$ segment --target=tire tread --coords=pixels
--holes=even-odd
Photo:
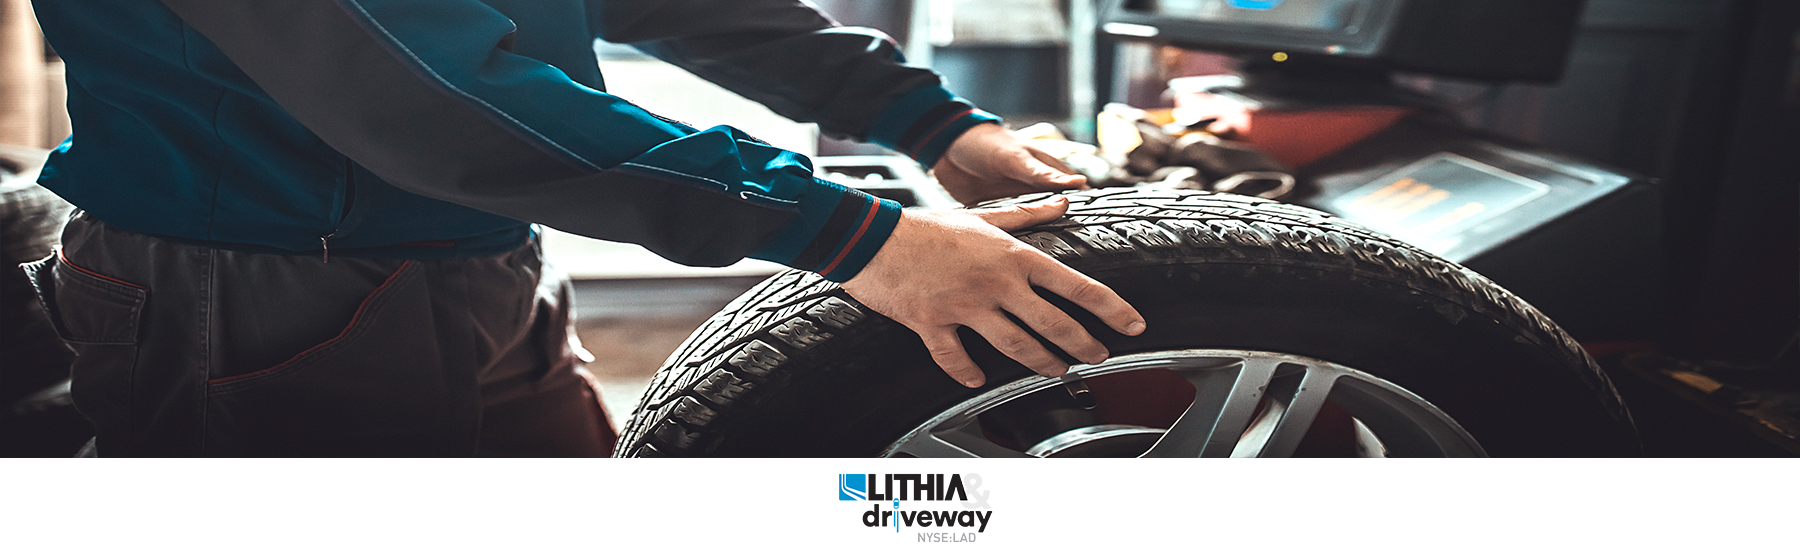
[[[1599,398],[1623,423],[1631,423],[1621,400],[1604,373],[1566,332],[1528,303],[1475,272],[1399,240],[1322,212],[1259,198],[1202,192],[1115,188],[1067,193],[1071,211],[1062,219],[1014,234],[1022,241],[1084,272],[1115,266],[1185,263],[1250,263],[1349,272],[1439,297],[1500,321],[1566,363],[1585,366],[1580,375],[1590,387],[1606,389]],[[718,443],[736,414],[779,392],[799,363],[794,359],[839,336],[892,321],[865,308],[833,284],[811,274],[791,270],[770,278],[734,301],[695,332],[660,369],[623,432],[617,454],[626,457],[703,455]],[[1043,199],[1046,193],[993,202],[989,205],[1006,205]]]

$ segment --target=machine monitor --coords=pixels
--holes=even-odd
[[[1354,36],[1372,7],[1384,7],[1392,0],[1314,0],[1310,1],[1254,0],[1153,0],[1141,2],[1127,2],[1127,8],[1161,17],[1205,22],[1267,26],[1282,29],[1300,29]]]
[[[1110,0],[1103,16],[1102,32],[1115,38],[1154,40],[1197,49],[1248,54],[1284,53],[1301,64],[1359,68],[1374,71],[1398,70],[1486,80],[1550,82],[1559,79],[1582,4],[1580,0]]]

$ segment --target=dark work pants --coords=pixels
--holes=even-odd
[[[0,362],[0,423],[4,423],[12,412],[4,410],[28,395],[44,390],[68,377],[72,353],[53,333],[47,315],[41,310],[27,279],[18,266],[43,257],[51,251],[72,207],[48,190],[34,184],[14,181],[0,184],[0,332],[0,353],[5,356]]]
[[[602,456],[609,453],[614,439],[590,377],[580,368],[570,330],[570,290],[566,277],[543,277],[540,251],[534,244],[499,256],[429,260],[400,260],[243,253],[190,245],[118,230],[78,211],[64,230],[62,251],[27,268],[66,340],[77,350],[73,388],[74,405],[95,424],[100,456]]]

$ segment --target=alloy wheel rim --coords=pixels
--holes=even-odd
[[[1253,350],[1191,349],[1122,355],[1097,365],[1076,366],[1071,369],[1087,379],[1154,368],[1173,372],[1195,387],[1194,399],[1168,429],[1105,424],[1074,428],[1019,451],[991,440],[983,432],[978,417],[1019,398],[1046,392],[1064,393],[1060,380],[1031,376],[994,388],[937,414],[884,449],[880,457],[998,457],[1015,458],[1055,456],[1057,451],[1114,438],[1129,438],[1142,442],[1155,441],[1137,457],[1288,457],[1301,444],[1322,406],[1328,402],[1348,412],[1354,420],[1359,443],[1367,440],[1376,457],[1486,457],[1479,443],[1448,414],[1413,392],[1361,370],[1305,356]]]

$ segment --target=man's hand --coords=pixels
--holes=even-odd
[[[1091,364],[1106,360],[1109,352],[1076,321],[1032,291],[1033,286],[1045,288],[1090,311],[1114,329],[1128,335],[1139,335],[1145,328],[1143,316],[1108,288],[1005,233],[1053,220],[1068,210],[1067,198],[1057,197],[1043,203],[968,211],[904,211],[896,229],[866,267],[842,287],[858,301],[918,332],[939,367],[967,387],[979,387],[986,381],[983,373],[964,350],[956,331],[959,326],[971,327],[1004,354],[1046,377],[1060,377],[1069,367],[1008,317],[1009,313],[1074,357]]]
[[[1037,149],[1029,146],[999,124],[980,124],[968,130],[957,139],[935,165],[933,174],[951,197],[965,205],[972,205],[984,201],[1038,192],[1088,188],[1086,177],[1070,173],[1060,161]]]

